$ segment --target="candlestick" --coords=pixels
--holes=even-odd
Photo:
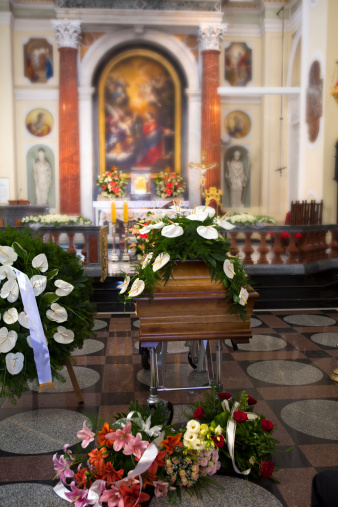
[[[124,223],[128,224],[129,219],[128,212],[128,203],[126,202],[124,202],[123,207],[123,219]]]
[[[114,225],[116,222],[116,207],[115,202],[112,202],[111,205],[111,221]]]

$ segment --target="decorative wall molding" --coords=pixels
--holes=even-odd
[[[248,37],[260,37],[261,35],[261,29],[259,25],[257,24],[235,24],[229,23],[227,27],[226,35],[228,36],[237,37],[245,37],[244,41]]]
[[[296,32],[301,27],[302,21],[302,7],[300,6],[293,14],[290,19],[289,22],[289,32],[292,34]]]
[[[261,24],[261,28],[260,33],[262,37],[265,33],[281,33],[282,31],[282,20],[278,19],[274,19],[266,18],[262,20]],[[285,32],[289,32],[290,30],[290,21],[287,19],[285,19],[284,24],[284,28]]]
[[[251,95],[240,97],[238,97],[222,95],[220,98],[221,105],[235,105],[239,107],[243,105],[260,105],[261,103],[261,96],[255,96],[257,95],[249,96]]]
[[[32,101],[41,103],[45,101],[59,101],[59,89],[25,88],[16,88],[14,91],[15,101]]]
[[[62,20],[52,20],[52,25],[55,31],[55,35],[59,48],[70,48],[77,49],[80,40],[81,28],[81,20],[72,20],[64,19]]]
[[[220,46],[224,36],[227,30],[227,25],[219,23],[200,23],[199,28],[198,37],[201,51],[210,50],[216,50],[220,51]]]
[[[9,26],[13,27],[14,23],[14,18],[12,13],[7,11],[5,12],[0,12],[0,25]]]
[[[24,31],[22,32],[27,32],[40,33],[42,32],[52,34],[54,35],[53,30],[50,19],[20,19],[14,19],[14,31],[19,32]]]

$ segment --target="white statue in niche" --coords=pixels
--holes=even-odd
[[[240,152],[237,149],[233,154],[233,158],[227,161],[227,166],[225,174],[225,179],[230,191],[231,203],[231,207],[236,208],[244,208],[243,195],[244,189],[246,185],[247,181],[247,177],[245,174],[243,163],[240,158],[241,156]]]
[[[46,157],[44,148],[39,148],[38,153],[38,158],[34,162],[33,174],[35,183],[36,203],[38,205],[43,205],[47,204],[48,198],[48,194],[51,186],[52,176],[52,169]]]

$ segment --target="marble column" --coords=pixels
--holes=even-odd
[[[78,84],[77,69],[78,43],[80,38],[81,24],[79,20],[66,20],[53,20],[52,22],[59,49],[60,57],[59,102],[59,171],[60,193],[60,212],[65,214],[76,215],[80,214],[81,203],[80,202],[80,168],[79,145],[79,122],[78,99]]]
[[[201,128],[201,149],[207,151],[206,163],[217,162],[219,167],[207,171],[206,182],[206,188],[213,186],[221,189],[221,141],[220,118],[220,98],[216,90],[220,86],[219,79],[219,67],[220,45],[226,30],[226,25],[218,23],[201,23],[199,26],[199,39],[202,57],[202,105]]]

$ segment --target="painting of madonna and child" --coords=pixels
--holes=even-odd
[[[178,77],[174,69],[168,61],[160,55],[152,51],[139,49],[126,51],[112,60],[103,71],[99,87],[100,129],[100,163],[101,173],[113,166],[117,167],[126,174],[135,169],[148,169],[154,176],[167,166],[174,167],[176,171],[180,172],[180,103],[181,95]]]

